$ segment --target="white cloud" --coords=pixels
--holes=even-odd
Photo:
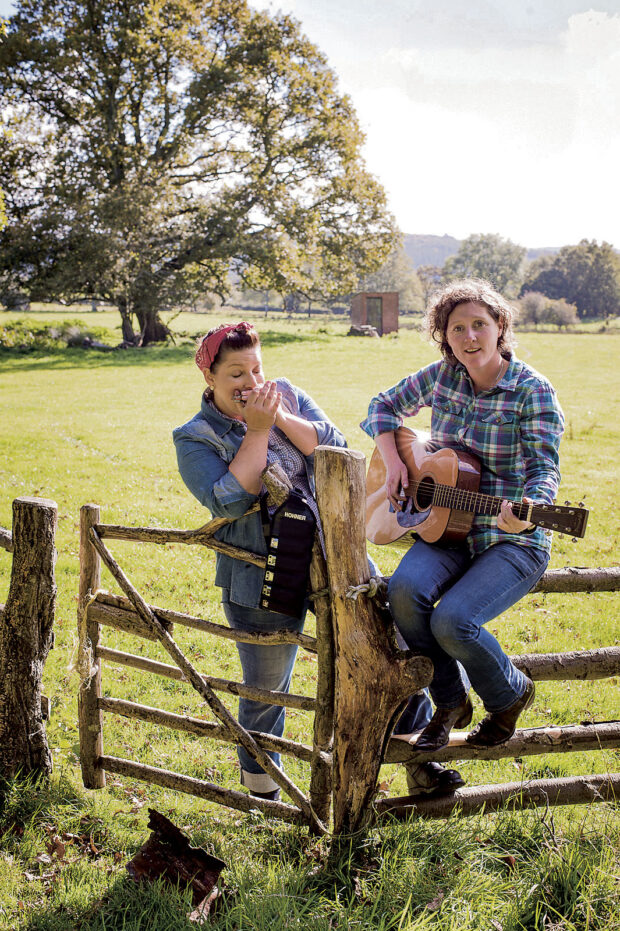
[[[518,48],[441,48],[435,50],[393,47],[377,55],[372,70],[368,59],[343,67],[343,83],[352,96],[367,135],[365,151],[368,164],[389,192],[391,205],[403,230],[465,235],[474,232],[497,232],[530,246],[578,241],[581,237],[606,239],[620,246],[620,218],[612,202],[617,190],[617,166],[620,162],[620,15],[584,11],[569,18],[565,30],[551,43]]]

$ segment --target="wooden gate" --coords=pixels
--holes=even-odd
[[[331,806],[334,833],[353,832],[378,817],[411,815],[444,816],[457,807],[464,814],[506,806],[518,807],[603,801],[620,796],[620,773],[463,788],[447,798],[414,800],[408,797],[374,801],[381,763],[423,760],[413,742],[389,736],[395,713],[409,695],[431,682],[432,665],[427,658],[399,650],[392,627],[378,600],[383,580],[369,580],[364,531],[365,493],[365,457],[356,451],[319,447],[315,454],[317,497],[324,532],[326,560],[316,542],[311,570],[311,585],[317,621],[317,638],[285,631],[266,635],[245,634],[193,616],[148,605],[113,558],[104,541],[118,539],[157,543],[181,542],[207,546],[264,567],[265,558],[221,543],[212,536],[227,520],[218,518],[196,531],[120,527],[100,523],[98,507],[89,504],[81,510],[79,622],[83,682],[80,691],[80,740],[83,781],[90,789],[104,786],[106,771],[140,779],[243,810],[254,808],[323,833],[327,830]],[[103,753],[103,715],[114,713],[244,746],[292,800],[293,805],[262,800],[201,780]],[[251,689],[243,684],[199,674],[171,636],[173,623],[237,641],[269,643],[293,642],[318,655],[317,692],[314,698]],[[217,721],[212,723],[101,695],[101,665],[103,660],[178,679],[186,678],[212,709]],[[434,760],[486,759],[620,747],[620,722],[518,730],[508,743],[489,749],[471,748],[458,736]],[[244,730],[215,694],[222,691],[314,712],[313,746]],[[620,648],[608,647],[600,650],[512,657],[534,680],[591,679],[620,674]],[[567,570],[548,571],[537,587],[538,591],[616,591],[620,586],[620,570]],[[161,642],[175,663],[171,666],[105,647],[101,641],[101,627],[107,625]],[[266,755],[264,750],[276,750],[310,762],[311,774],[308,798]],[[287,496],[286,479],[270,468],[264,479],[275,504]],[[124,592],[123,597],[100,591],[100,560],[104,562]]]

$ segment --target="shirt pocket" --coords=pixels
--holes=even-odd
[[[491,407],[478,409],[473,431],[473,447],[484,459],[488,467],[495,471],[501,471],[507,467],[512,467],[520,446],[518,438],[520,416],[517,409],[508,407],[496,408]]]
[[[517,412],[510,410],[490,410],[482,413],[480,419],[483,424],[491,426],[499,426],[511,424],[517,421]]]
[[[439,443],[443,440],[452,442],[464,430],[465,408],[462,402],[440,398],[434,400],[433,404],[431,426],[432,435]]]

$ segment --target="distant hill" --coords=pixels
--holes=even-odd
[[[461,241],[448,235],[441,236],[416,234],[404,234],[404,250],[412,262],[415,268],[425,265],[432,265],[441,267],[446,259],[458,251]]]
[[[418,234],[404,234],[404,248],[406,253],[411,260],[415,268],[425,265],[432,265],[441,267],[447,258],[457,253],[462,241],[446,234],[442,236]],[[526,257],[529,262],[544,254],[549,255],[557,254],[559,247],[541,247],[539,248],[528,249]]]

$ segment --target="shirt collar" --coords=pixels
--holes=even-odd
[[[517,386],[519,376],[524,364],[511,353],[508,361],[508,366],[502,377],[499,379],[494,388],[500,387],[509,390],[515,390]],[[471,386],[471,381],[469,377],[465,366],[458,361],[453,368],[466,383]]]

